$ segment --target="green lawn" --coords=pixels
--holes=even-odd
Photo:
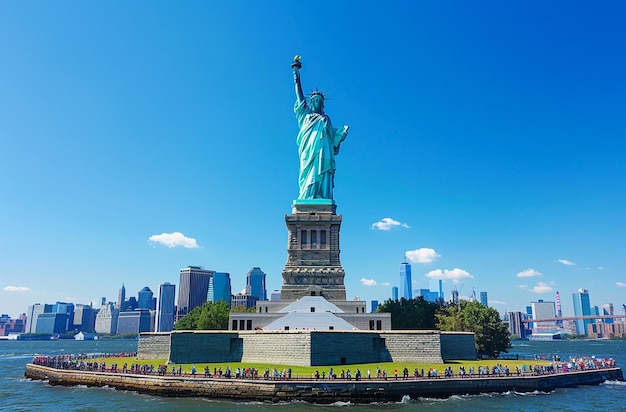
[[[212,375],[214,370],[221,368],[224,372],[228,366],[234,371],[238,368],[254,368],[259,370],[259,375],[263,375],[264,369],[269,368],[271,376],[274,369],[281,371],[291,368],[292,372],[292,378],[311,378],[317,370],[321,378],[323,373],[327,376],[331,367],[334,373],[340,376],[341,371],[350,369],[353,379],[356,369],[360,369],[363,378],[367,378],[367,370],[371,370],[371,376],[375,378],[377,368],[386,371],[388,377],[394,378],[394,372],[397,368],[399,376],[402,376],[402,372],[405,367],[409,370],[409,376],[412,377],[416,367],[421,374],[422,369],[426,376],[431,368],[437,371],[439,376],[443,376],[443,372],[448,366],[452,367],[454,374],[458,374],[459,368],[463,366],[468,373],[471,366],[473,366],[476,374],[479,366],[485,367],[489,366],[490,370],[496,365],[508,366],[511,373],[515,373],[515,366],[522,368],[525,363],[528,369],[532,365],[548,365],[551,361],[531,360],[488,360],[472,361],[463,360],[448,362],[444,364],[421,363],[385,362],[362,364],[315,366],[307,367],[272,364],[228,362],[210,363],[195,363],[196,373],[200,376],[204,375],[204,370],[207,365]],[[158,365],[166,364],[166,360],[139,360],[127,357],[125,358],[102,358],[96,359],[100,362],[105,361],[107,369],[116,362],[120,371],[125,362],[130,369],[130,364],[153,365],[156,372]],[[183,367],[181,372],[190,374],[193,364],[177,364],[171,363],[167,365],[169,375],[173,366],[178,370],[179,365]]]

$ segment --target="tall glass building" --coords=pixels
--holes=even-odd
[[[408,300],[412,300],[412,288],[411,269],[411,265],[407,262],[403,262],[400,266],[400,289],[402,292],[402,297]]]
[[[391,291],[392,293],[392,300],[398,300],[399,297],[398,288],[397,286],[393,286]]]
[[[579,289],[578,291],[573,293],[573,297],[574,313],[575,316],[585,316],[592,315],[590,302],[588,290],[584,289]],[[580,319],[575,321],[576,329],[577,334],[582,335],[587,335],[588,331],[588,325],[592,323],[591,319]]]
[[[175,285],[165,282],[159,286],[157,298],[156,319],[155,332],[169,332],[173,329],[175,314]]]
[[[180,319],[188,314],[193,309],[203,304],[207,301],[208,287],[211,276],[213,271],[204,269],[199,266],[189,266],[180,270],[180,275],[177,312],[176,320]]]
[[[258,267],[254,267],[246,274],[246,295],[252,296],[256,297],[259,301],[267,301],[266,280],[266,274]]]
[[[230,305],[232,292],[231,289],[231,282],[229,273],[218,272],[214,272],[209,282],[207,298],[207,301],[215,303],[220,300],[224,301]]]
[[[153,296],[153,292],[147,286],[143,288],[138,292],[138,309],[146,309],[153,310],[155,309],[154,304]]]
[[[483,291],[484,292],[480,292],[480,300],[482,305],[486,307],[488,306],[488,301],[487,292]]]

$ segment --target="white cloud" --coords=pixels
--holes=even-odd
[[[186,248],[199,248],[198,244],[197,244],[195,239],[187,237],[183,234],[179,232],[175,232],[171,233],[163,233],[159,235],[153,235],[148,238],[150,243],[158,243],[163,245],[169,248],[173,248],[177,246],[182,246]]]
[[[539,272],[531,268],[529,268],[525,270],[516,274],[517,277],[520,278],[525,278],[530,277],[541,276],[543,275]]]
[[[543,282],[538,282],[535,286],[530,289],[526,289],[531,292],[535,293],[540,294],[548,293],[553,291],[553,288],[547,284]]]
[[[557,263],[558,262],[564,265],[569,266],[574,266],[577,264],[573,262],[565,259],[557,259]]]
[[[360,278],[362,279],[360,281],[362,285],[367,286],[376,286],[377,284],[377,282],[373,279]]]
[[[384,282],[379,285],[383,286],[390,286],[390,282]]]
[[[491,305],[506,305],[506,302],[495,300],[493,300],[489,299],[488,302]]]
[[[438,279],[451,280],[455,283],[458,283],[459,280],[466,278],[473,278],[473,276],[466,271],[458,268],[450,270],[444,269],[446,270],[437,269],[429,272],[425,276],[432,279]]]
[[[373,224],[372,224],[371,228],[386,231],[390,230],[394,227],[399,226],[406,228],[411,228],[406,223],[402,223],[388,217],[386,217],[379,221]]]
[[[430,263],[437,259],[440,255],[436,253],[435,249],[427,248],[421,248],[419,249],[413,250],[405,252],[406,256],[410,263]]]
[[[4,291],[9,292],[26,292],[31,291],[31,289],[27,287],[23,286],[14,286],[8,285],[3,288]]]
[[[619,287],[626,287],[626,283],[620,282],[616,282],[616,286]]]

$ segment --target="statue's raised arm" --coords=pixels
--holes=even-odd
[[[305,97],[302,88],[300,77],[300,70],[302,66],[300,61],[301,57],[296,55],[291,65],[294,75],[295,91],[296,95],[296,99],[298,103],[305,101]]]
[[[311,93],[308,104],[304,95],[300,78],[301,60],[300,56],[296,56],[291,65],[294,75],[296,101],[294,109],[300,130],[297,137],[300,161],[299,178],[299,193],[298,200],[307,200],[318,199],[333,200],[333,195],[335,167],[335,157],[339,152],[339,147],[347,136],[348,126],[338,129],[333,127],[329,116],[324,113],[324,103],[325,97],[323,93],[317,90]]]

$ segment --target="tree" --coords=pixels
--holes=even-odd
[[[449,331],[461,331],[474,332],[476,349],[479,356],[498,357],[501,352],[507,352],[512,347],[510,341],[509,334],[498,313],[494,308],[486,307],[479,302],[460,301],[460,305],[450,305],[446,307],[442,307],[437,316],[437,326],[440,330]]]
[[[228,330],[229,310],[229,304],[221,300],[214,303],[212,302],[206,302],[201,306],[195,308],[184,317],[177,321],[174,326],[174,330]]]
[[[377,312],[391,313],[391,325],[392,329],[397,330],[427,329],[435,329],[435,315],[439,307],[437,303],[426,301],[422,295],[420,297],[408,300],[404,298],[397,300],[387,300],[377,308]]]

